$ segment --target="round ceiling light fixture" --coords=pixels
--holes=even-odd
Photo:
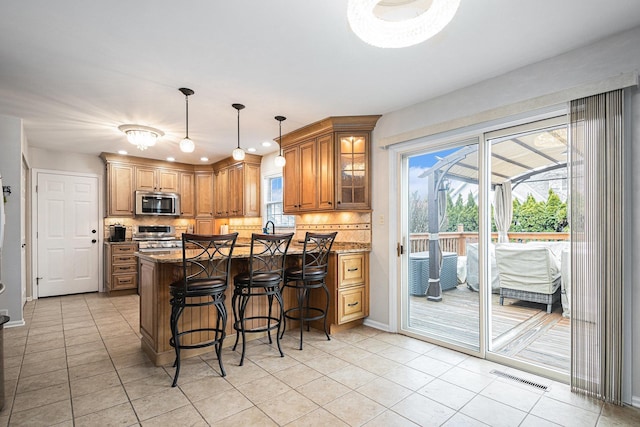
[[[155,145],[158,138],[164,136],[163,132],[152,127],[133,124],[125,124],[118,127],[119,130],[126,134],[129,142],[137,147],[138,149],[143,150]]]
[[[425,41],[440,32],[453,18],[460,4],[460,0],[348,0],[347,15],[349,23],[355,34],[367,43],[377,47],[386,48],[399,48],[411,46]]]

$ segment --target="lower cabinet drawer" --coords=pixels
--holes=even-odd
[[[113,265],[112,269],[112,273],[114,274],[133,273],[137,273],[137,265]]]
[[[137,273],[132,274],[121,274],[112,276],[112,290],[133,289],[137,288]]]
[[[365,317],[367,315],[366,302],[366,289],[365,285],[343,289],[338,291],[338,324],[342,324],[348,322]]]
[[[131,255],[113,255],[112,258],[112,264],[133,264],[137,265],[137,259],[135,256]]]

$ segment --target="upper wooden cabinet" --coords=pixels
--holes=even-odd
[[[152,168],[144,166],[136,166],[136,190],[159,192],[178,192],[179,177],[179,173],[177,170],[173,170],[160,168]]]
[[[292,213],[313,211],[318,209],[318,182],[317,177],[318,156],[317,141],[313,139],[290,147],[284,150],[283,154],[286,160],[283,172],[283,179],[285,184],[283,202],[284,211]]]
[[[186,217],[193,217],[195,214],[195,178],[193,172],[180,172],[179,177],[180,186],[179,190],[180,198],[180,207],[181,211],[180,215]]]
[[[106,217],[130,217],[134,216],[134,166],[129,164],[115,163],[109,162],[106,167],[107,177],[106,179],[107,187]]]
[[[353,116],[331,117],[304,127],[283,136],[281,143],[286,162],[283,172],[284,187],[283,200],[284,212],[290,214],[319,211],[336,210],[371,210],[370,185],[371,178],[370,163],[371,152],[370,145],[371,133],[380,115],[371,116]]]
[[[196,202],[207,211],[209,216],[213,216],[213,178],[211,166],[193,165],[181,163],[172,163],[161,161],[107,153],[103,153],[99,156],[105,161],[107,174],[106,183],[106,192],[107,196],[106,211],[106,217],[133,217],[135,212],[134,197],[134,192],[138,190],[145,191],[157,191],[179,193],[181,200],[181,216],[193,218],[196,214]],[[204,182],[200,182],[200,194],[195,194],[198,187],[195,177],[196,171],[205,175]]]
[[[213,172],[199,171],[195,173],[195,192],[196,196],[195,213],[196,218],[212,218],[214,214],[214,209],[213,196],[214,192],[213,187]]]
[[[215,180],[215,216],[219,218],[236,217],[255,217],[260,216],[260,156],[251,155],[247,154],[244,161],[240,162],[235,161],[231,158],[225,159],[213,165]]]

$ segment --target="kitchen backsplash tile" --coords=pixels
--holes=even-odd
[[[325,232],[338,231],[336,242],[371,243],[371,213],[365,212],[329,212],[325,213],[302,214],[296,216],[296,226],[294,240],[303,240],[307,231],[314,232]],[[104,238],[109,239],[109,225],[118,224],[126,226],[126,238],[131,239],[134,225],[174,225],[178,236],[187,231],[189,225],[194,226],[195,219],[170,218],[148,216],[150,217],[122,218],[104,218]],[[215,230],[219,231],[221,225],[225,224],[229,225],[229,232],[239,232],[239,238],[250,239],[252,233],[261,233],[266,219],[259,218],[235,218],[215,220]],[[276,232],[287,232],[287,229],[278,228]]]

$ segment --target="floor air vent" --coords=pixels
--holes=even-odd
[[[528,380],[512,375],[506,373],[501,371],[495,370],[491,370],[490,373],[495,375],[515,381],[543,390],[547,390],[547,386]]]

